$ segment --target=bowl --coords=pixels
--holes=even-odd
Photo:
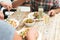
[[[33,19],[29,18],[25,18],[24,21],[25,25],[29,27],[33,26],[35,23]]]

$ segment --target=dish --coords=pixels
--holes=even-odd
[[[27,19],[26,18],[25,23],[33,23],[35,21],[31,19]]]
[[[33,17],[34,15],[34,19],[39,19],[39,15],[38,12],[34,12]]]
[[[32,12],[28,14],[28,18],[34,19],[34,15],[33,17],[34,12]]]
[[[35,19],[39,19],[39,15],[38,12],[33,12],[28,14],[28,18]]]
[[[26,18],[22,21],[24,22],[26,26],[33,26],[35,22],[34,21],[34,20],[30,18]]]
[[[21,37],[25,38],[27,33],[29,30],[29,28],[22,28],[21,30],[17,31],[18,35],[23,36]]]
[[[7,22],[13,26],[15,29],[19,24],[19,22],[15,19],[8,19]]]

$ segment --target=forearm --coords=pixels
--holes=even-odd
[[[35,39],[29,38],[31,39],[26,39],[29,40],[37,40]]]
[[[60,8],[56,8],[58,9],[54,9],[56,13],[56,14],[60,12]]]
[[[14,1],[12,4],[12,7],[15,8],[20,5],[21,5],[26,1],[24,0],[16,0],[18,1]]]

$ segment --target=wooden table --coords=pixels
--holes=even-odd
[[[42,23],[43,22],[39,22],[34,25],[34,26],[38,28],[41,34],[41,39],[38,40],[60,40],[60,13],[58,14],[57,14],[49,19],[49,21],[50,19],[49,24],[45,25],[41,25]]]
[[[60,40],[60,13],[55,15],[55,16],[49,18],[49,23],[48,24],[44,24],[43,22],[40,21],[40,22],[36,22],[35,25],[33,27],[36,27],[41,35],[39,40]],[[27,16],[29,13],[23,13],[22,16],[18,17],[20,15],[17,12],[13,15],[13,17],[12,16],[8,18],[16,18],[18,21],[22,21],[25,17],[27,17]],[[19,19],[22,19],[22,20]],[[21,24],[21,22],[20,23]],[[18,15],[18,16],[17,15]],[[17,17],[18,17],[18,18]],[[20,25],[19,26],[20,26]]]

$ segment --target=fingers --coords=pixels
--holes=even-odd
[[[52,10],[48,12],[48,15],[51,17],[55,15],[57,13],[53,10]]]
[[[8,12],[9,11],[12,9],[12,5],[7,5]]]
[[[2,12],[0,12],[0,20],[4,20],[4,16]]]
[[[6,9],[11,10],[12,6],[13,5],[5,2],[1,2],[1,5],[6,8]]]

